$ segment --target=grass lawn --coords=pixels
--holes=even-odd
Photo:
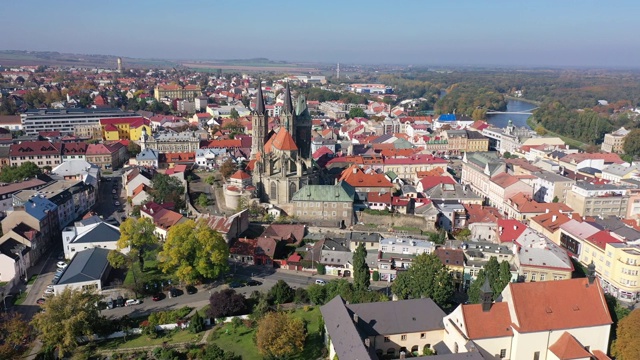
[[[0,287],[2,287],[8,284],[8,282],[0,282]]]
[[[235,329],[229,324],[225,324],[212,333],[208,341],[216,344],[226,351],[231,351],[245,359],[257,359],[261,358],[254,340],[255,329],[249,328],[242,326]],[[319,332],[320,324],[320,314],[319,307],[313,307],[312,310],[306,311],[303,309],[298,309],[291,314],[294,316],[303,319],[306,323],[308,332],[303,352],[297,356],[290,359],[301,360],[316,359],[322,355],[322,351],[324,346],[322,337]]]
[[[196,342],[202,339],[203,333],[194,334],[186,330],[181,330],[177,331],[171,331],[154,339],[146,335],[134,335],[127,337],[127,342],[122,338],[102,342],[98,344],[97,349],[101,350],[120,349],[143,347],[148,346],[161,345],[165,342],[172,344],[188,342]]]
[[[27,292],[21,292],[16,298],[14,305],[21,305],[25,300],[27,296]]]
[[[36,275],[32,275],[28,281],[27,285],[33,285],[38,277],[37,273]]]

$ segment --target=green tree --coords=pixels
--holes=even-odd
[[[16,181],[23,181],[23,179],[33,177],[42,173],[42,170],[33,162],[28,161],[23,163],[19,166],[7,166],[3,167],[0,171],[0,181],[3,182],[10,183]]]
[[[22,315],[16,312],[13,313],[5,312],[0,314],[0,322],[3,326],[0,326],[0,358],[7,359],[18,358],[24,349],[25,341],[27,339],[31,336],[32,330],[27,322],[23,320]]]
[[[323,264],[319,262],[316,265],[316,269],[318,274],[321,275],[325,275],[326,273],[326,266]]]
[[[159,204],[168,203],[173,203],[176,209],[183,209],[185,206],[185,189],[181,182],[178,178],[168,175],[157,173],[152,179],[149,192],[151,200]]]
[[[134,157],[140,153],[141,151],[141,147],[136,143],[132,141],[131,140],[127,146],[127,151],[130,157]]]
[[[556,196],[554,196],[554,198],[552,200],[553,203],[557,203],[559,202],[559,198]]]
[[[636,309],[618,323],[617,330],[617,338],[614,342],[612,348],[612,355],[619,360],[625,360],[640,359],[640,342],[637,337],[640,332],[640,310]]]
[[[35,328],[39,335],[41,340],[45,346],[51,346],[57,348],[61,357],[70,354],[78,345],[79,337],[93,335],[96,331],[95,325],[100,323],[99,309],[94,304],[100,300],[100,296],[89,292],[65,288],[62,292],[48,299],[42,306],[45,311],[35,315],[30,324]]]
[[[199,206],[205,208],[208,206],[209,202],[209,200],[206,194],[203,193],[202,195],[201,193],[197,199],[197,202]]]
[[[233,107],[230,111],[230,118],[234,120],[237,120],[239,118],[239,114],[237,110],[234,108]]]
[[[359,117],[366,118],[367,116],[365,112],[362,108],[356,107],[352,107],[349,111],[348,115],[350,119],[351,118],[354,118]]]
[[[624,152],[629,155],[636,156],[640,155],[640,129],[632,129],[627,135],[624,140],[623,147]]]
[[[229,158],[221,165],[219,170],[222,176],[226,179],[228,179],[232,174],[236,172],[236,165],[231,158]]]
[[[325,286],[320,285],[316,284],[311,284],[307,289],[308,294],[311,302],[316,305],[323,305],[326,301],[326,291]]]
[[[198,333],[204,330],[205,323],[204,322],[204,318],[200,315],[198,311],[195,311],[195,313],[190,319],[189,326],[189,330],[193,333]]]
[[[380,275],[378,271],[376,270],[375,270],[372,275],[372,280],[375,281],[379,281],[380,279]]]
[[[417,256],[408,270],[400,273],[395,280],[391,288],[395,295],[402,299],[429,297],[437,304],[442,307],[448,305],[454,291],[454,286],[452,277],[448,270],[442,263],[435,253],[429,254],[424,253]]]
[[[354,288],[356,291],[365,290],[369,288],[370,284],[370,273],[368,265],[366,262],[367,252],[362,241],[358,246],[354,252],[352,261],[353,265]]]
[[[128,256],[137,260],[140,264],[141,269],[144,269],[144,255],[149,246],[157,244],[158,240],[154,232],[155,230],[155,226],[150,218],[142,217],[137,219],[133,218],[128,218],[120,224],[120,237],[116,244],[117,250],[130,249]]]
[[[256,333],[256,341],[259,352],[264,356],[269,356],[277,358],[283,358],[293,356],[301,353],[304,347],[306,332],[304,321],[282,312],[274,312],[266,315],[258,323],[258,327]]]
[[[274,304],[281,304],[288,303],[294,300],[295,293],[293,289],[283,280],[278,280],[276,284],[268,291],[268,296]]]
[[[481,299],[480,290],[484,283],[487,276],[493,293],[493,300],[499,297],[503,290],[511,281],[511,276],[510,266],[507,261],[498,262],[496,258],[492,256],[489,260],[479,272],[475,280],[471,284],[468,291],[469,303],[480,303]]]
[[[165,242],[159,255],[159,268],[165,273],[174,275],[183,283],[192,284],[201,279],[214,279],[228,271],[228,263],[229,249],[224,239],[218,232],[213,230],[202,220],[196,222],[191,219],[170,228]]]

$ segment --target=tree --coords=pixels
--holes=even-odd
[[[143,217],[136,219],[132,218],[128,218],[120,224],[120,237],[116,245],[118,250],[122,250],[126,248],[130,249],[128,256],[133,259],[137,259],[140,264],[141,269],[144,269],[144,253],[148,246],[158,243],[158,240],[154,232],[155,230],[155,226],[150,218]]]
[[[319,262],[316,265],[316,269],[318,274],[321,275],[325,275],[326,273],[326,266],[323,264]]]
[[[493,300],[499,297],[502,292],[511,280],[510,264],[506,261],[498,262],[496,258],[492,256],[489,260],[479,272],[475,280],[471,284],[468,291],[469,303],[480,303],[481,301],[480,290],[485,282],[485,278],[488,277],[490,286],[493,293]]]
[[[226,179],[228,179],[236,170],[236,165],[231,158],[228,158],[220,167],[220,172],[222,176]]]
[[[222,235],[209,227],[204,220],[197,221],[189,220],[183,223],[175,225],[169,229],[167,238],[159,255],[159,267],[165,273],[172,273],[182,282],[191,284],[200,279],[214,279],[228,271],[228,265],[229,249]]]
[[[296,289],[295,288],[294,301],[297,304],[305,304],[309,303],[309,295],[306,289],[305,289],[301,287]]]
[[[464,228],[462,229],[458,229],[455,233],[454,235],[457,240],[466,241],[471,237],[471,232],[468,228]]]
[[[442,307],[447,306],[453,294],[454,288],[452,277],[448,270],[442,263],[435,253],[429,254],[424,253],[417,256],[408,270],[400,273],[392,285],[392,292],[401,299],[429,297],[437,304]]]
[[[640,155],[640,129],[632,129],[627,135],[624,140],[623,147],[624,152],[629,155],[636,156]]]
[[[234,120],[237,120],[239,118],[239,114],[237,110],[234,108],[233,107],[230,111],[230,118]]]
[[[353,255],[353,265],[354,289],[357,291],[365,290],[369,288],[370,284],[370,274],[368,265],[366,262],[367,252],[362,241],[357,247]]]
[[[16,181],[23,181],[23,179],[33,177],[42,173],[42,171],[35,163],[27,161],[23,163],[19,166],[7,166],[3,167],[0,171],[0,181],[3,182],[10,183]]]
[[[312,284],[307,288],[307,292],[310,300],[313,304],[318,305],[322,305],[325,303],[326,297],[326,291],[325,286],[320,285],[316,284]]]
[[[372,280],[375,281],[379,281],[380,279],[380,275],[378,271],[376,270],[375,270],[372,275]]]
[[[351,108],[348,114],[349,118],[354,118],[359,117],[366,118],[367,116],[363,109],[358,107],[355,107]]]
[[[100,323],[99,309],[94,305],[100,300],[100,296],[90,292],[75,290],[66,287],[61,293],[48,299],[43,306],[44,311],[35,315],[31,324],[37,331],[44,345],[57,348],[61,357],[70,353],[77,347],[79,338],[83,336],[89,336],[94,334],[96,330],[95,326]]]
[[[553,203],[557,203],[559,202],[559,198],[556,196],[554,196],[554,198],[552,200]]]
[[[294,300],[295,293],[293,289],[283,280],[278,280],[276,284],[268,291],[268,296],[274,304],[281,304],[288,303]]]
[[[178,178],[168,175],[157,173],[152,179],[149,192],[151,200],[159,204],[168,203],[173,203],[176,209],[183,209],[185,206],[185,202],[184,197],[185,191],[184,187]]]
[[[141,152],[141,148],[139,145],[132,141],[131,140],[127,146],[127,151],[130,157],[134,157]]]
[[[612,355],[614,355],[616,359],[623,360],[640,359],[640,342],[637,337],[638,333],[640,333],[640,310],[636,309],[618,323],[617,330],[617,338],[614,342],[612,348]]]
[[[264,356],[279,357],[288,357],[298,354],[303,350],[306,334],[304,322],[300,319],[281,312],[268,313],[264,318],[259,321],[256,333],[256,341],[259,352]]]
[[[226,352],[217,345],[213,343],[209,343],[202,354],[196,357],[197,359],[208,360],[242,360],[241,356],[237,356],[232,352]]]
[[[209,200],[206,194],[202,193],[202,195],[201,193],[197,199],[197,202],[199,206],[205,208],[208,206],[209,202]]]
[[[25,341],[29,339],[32,334],[32,330],[27,322],[22,319],[22,315],[19,313],[6,313],[0,314],[0,322],[3,326],[0,326],[0,358],[5,359],[18,358],[20,353],[24,350]]]
[[[537,126],[536,126],[534,131],[539,135],[542,136],[546,135],[547,131],[543,126],[539,125]]]
[[[248,309],[245,297],[241,294],[236,293],[234,289],[227,289],[213,293],[210,298],[209,316],[215,318],[221,318],[229,316],[240,315],[246,313]]]
[[[200,315],[198,311],[195,311],[195,313],[191,318],[189,324],[189,330],[193,333],[198,333],[204,330],[205,323],[204,322],[204,318]]]

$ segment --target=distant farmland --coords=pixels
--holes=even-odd
[[[187,62],[182,64],[183,66],[191,68],[217,70],[215,69],[228,70],[248,71],[255,72],[278,72],[301,73],[320,73],[319,69],[308,67],[302,67],[295,64],[276,63],[244,62],[232,63],[228,62],[222,63],[198,62]]]

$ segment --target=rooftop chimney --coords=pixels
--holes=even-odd
[[[355,324],[358,324],[359,318],[359,317],[355,312],[353,315],[353,320]]]
[[[587,277],[588,281],[588,285],[587,286],[591,285],[594,283],[596,275],[595,274],[595,266],[593,262],[593,260],[588,266]]]
[[[557,218],[557,215],[553,215],[552,218],[552,222],[556,222]]]

